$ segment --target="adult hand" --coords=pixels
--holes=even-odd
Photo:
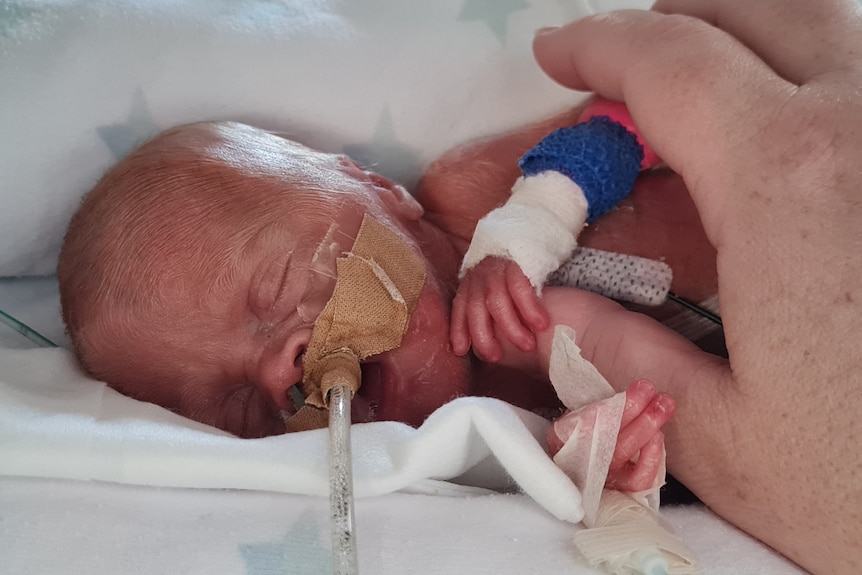
[[[717,257],[719,296],[730,361],[727,365],[673,338],[659,326],[609,304],[568,314],[585,354],[619,390],[636,377],[646,377],[677,400],[677,414],[666,428],[669,469],[718,513],[812,571],[826,573],[862,573],[860,502],[862,498],[862,392],[862,161],[862,23],[859,5],[851,0],[714,0],[708,1],[660,0],[651,11],[625,11],[585,18],[562,28],[538,33],[533,47],[538,64],[558,83],[626,103],[641,133],[671,168],[683,177]]]

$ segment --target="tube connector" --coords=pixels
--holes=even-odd
[[[328,407],[330,403],[330,393],[333,388],[346,385],[351,391],[351,398],[356,394],[361,384],[361,371],[359,359],[350,349],[344,348],[323,356],[316,367],[316,371],[321,374],[319,387],[325,403]]]

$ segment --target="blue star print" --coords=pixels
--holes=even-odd
[[[321,544],[322,534],[317,515],[310,511],[303,514],[281,540],[239,545],[239,549],[247,575],[315,575],[333,572],[331,552]]]
[[[363,166],[389,178],[409,188],[418,180],[420,165],[418,154],[396,140],[391,112],[387,106],[381,114],[371,141],[364,143],[344,145],[344,152],[358,163]]]
[[[509,18],[512,13],[523,10],[528,9],[529,5],[523,0],[466,0],[459,15],[459,21],[481,21],[485,23],[503,44],[505,44]]]
[[[155,134],[160,130],[151,117],[142,91],[139,87],[134,93],[130,110],[126,122],[98,127],[96,131],[117,160],[123,157],[137,145]]]

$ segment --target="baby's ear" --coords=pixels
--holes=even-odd
[[[389,210],[394,214],[407,221],[415,221],[420,220],[424,213],[424,209],[414,197],[402,186],[376,173],[370,173],[371,180],[378,189],[380,197]]]
[[[399,217],[408,221],[417,221],[424,215],[424,209],[414,197],[402,186],[386,177],[375,172],[366,170],[348,156],[339,156],[339,162],[347,173],[359,180],[373,184],[387,209]]]

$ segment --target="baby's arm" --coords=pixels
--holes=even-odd
[[[494,335],[494,325],[498,324],[503,335],[523,351],[530,351],[535,345],[530,332],[545,329],[547,322],[538,298],[547,276],[571,256],[577,237],[587,221],[592,221],[612,208],[629,193],[640,170],[658,164],[658,158],[638,137],[628,112],[621,104],[598,100],[585,110],[581,123],[552,133],[519,160],[524,175],[516,181],[508,202],[481,218],[461,267],[462,282],[454,302],[451,326],[451,340],[456,353],[465,354],[472,344],[477,354],[487,361],[497,361],[502,351]],[[531,284],[534,294],[524,287]]]
[[[471,240],[478,220],[507,201],[510,195],[513,184],[522,175],[517,163],[518,159],[556,129],[576,123],[583,110],[583,105],[573,109],[536,123],[521,127],[507,133],[468,143],[448,151],[432,163],[423,175],[417,187],[416,196],[425,210],[425,218],[461,242],[465,251]]]

